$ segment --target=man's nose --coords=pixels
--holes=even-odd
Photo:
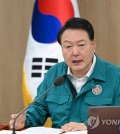
[[[75,56],[75,57],[79,55],[79,49],[77,47],[73,47],[73,56]]]

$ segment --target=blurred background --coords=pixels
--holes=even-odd
[[[33,12],[34,0],[0,0],[0,122],[3,123],[8,124],[8,122],[12,113],[16,113],[20,112],[23,108],[23,103],[22,88],[22,68],[26,50],[29,30],[31,22],[32,12]],[[78,0],[78,4],[80,13],[80,17],[82,17],[89,20],[93,25],[95,30],[95,36],[97,44],[97,54],[102,58],[120,66],[120,14],[120,10],[119,6],[120,4],[120,0]]]

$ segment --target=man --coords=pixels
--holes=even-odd
[[[67,21],[65,25],[61,28],[58,34],[58,41],[60,44],[62,49],[63,55],[65,62],[58,63],[49,70],[46,75],[43,81],[38,88],[37,92],[37,96],[40,96],[44,92],[45,92],[47,88],[51,86],[54,80],[58,76],[64,76],[65,82],[60,86],[54,88],[50,91],[41,99],[36,103],[31,106],[27,111],[27,112],[20,116],[17,121],[16,125],[16,129],[20,129],[26,127],[38,126],[42,126],[46,121],[47,117],[51,117],[52,121],[52,127],[57,128],[61,128],[62,132],[83,130],[87,129],[88,111],[89,106],[100,106],[107,105],[105,106],[116,105],[120,105],[120,71],[118,67],[108,62],[102,60],[95,54],[96,46],[96,42],[94,38],[94,31],[92,26],[89,21],[81,18],[72,18]],[[12,118],[10,122],[10,128],[12,128],[13,120],[16,115],[12,115]]]

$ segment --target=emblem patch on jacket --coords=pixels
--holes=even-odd
[[[98,95],[102,93],[102,87],[99,85],[95,85],[92,89],[92,91],[94,95]]]

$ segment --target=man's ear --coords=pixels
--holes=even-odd
[[[92,42],[93,48],[94,53],[96,50],[96,41],[95,38]]]

